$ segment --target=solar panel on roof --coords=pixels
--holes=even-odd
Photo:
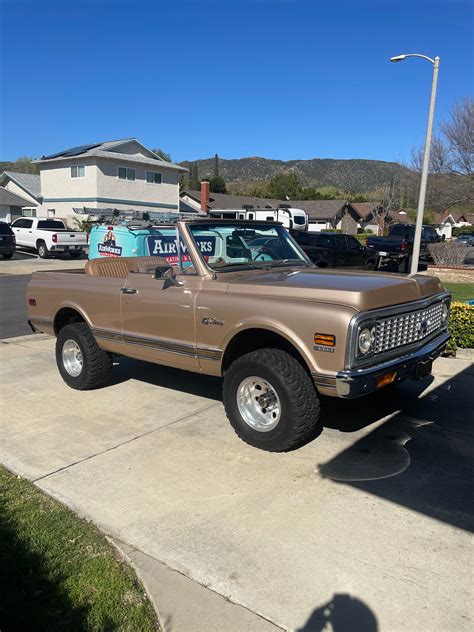
[[[43,156],[43,159],[51,159],[59,157],[71,157],[83,154],[89,150],[98,147],[103,143],[95,143],[97,144],[92,144],[79,146],[61,151],[51,155]]]

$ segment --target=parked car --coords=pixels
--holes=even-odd
[[[376,268],[377,258],[375,254],[353,236],[339,233],[315,233],[307,232],[294,235],[295,239],[307,255],[318,267],[335,268],[341,268],[365,270],[373,270]]]
[[[15,236],[12,230],[8,224],[4,222],[0,222],[0,252],[4,259],[11,259],[15,251],[16,244],[15,243]]]
[[[161,235],[153,237],[159,256],[93,258],[86,263],[84,270],[35,272],[27,288],[28,321],[33,330],[56,336],[56,361],[63,380],[73,389],[84,390],[101,387],[109,380],[115,354],[215,376],[223,376],[223,398],[227,416],[236,433],[247,443],[268,451],[285,451],[299,446],[320,434],[320,395],[355,398],[407,379],[418,379],[430,373],[432,361],[442,353],[450,337],[447,329],[450,297],[436,277],[420,275],[409,279],[399,276],[337,270],[329,272],[316,268],[281,224],[240,220],[207,219],[184,220],[161,228]],[[262,244],[260,254],[254,241],[270,237],[274,242]]]
[[[69,230],[63,221],[55,219],[27,218],[22,217],[14,221],[11,226],[16,238],[16,242],[18,246],[34,249],[41,258],[45,258],[54,253],[68,252],[72,258],[78,258],[87,246],[87,234],[84,232]]]
[[[395,263],[399,269],[405,272],[409,271],[411,257],[413,252],[413,245],[415,230],[415,225],[407,224],[396,224],[390,227],[388,236],[381,237],[369,236],[367,240],[367,247],[374,252],[377,257],[379,265],[387,263]],[[443,240],[432,225],[423,225],[422,230],[420,253],[420,259],[431,260],[429,245]]]
[[[457,236],[456,242],[462,244],[469,246],[474,246],[474,232],[467,232],[461,234]]]

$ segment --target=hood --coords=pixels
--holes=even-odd
[[[287,268],[269,270],[247,271],[222,274],[220,280],[228,283],[227,292],[259,296],[269,296],[284,299],[310,300],[345,305],[360,311],[375,309],[418,300],[440,292],[444,290],[438,278],[422,275],[412,277],[396,274],[383,274],[375,272],[349,272],[334,270]]]

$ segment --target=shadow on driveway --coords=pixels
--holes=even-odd
[[[420,393],[421,383],[408,383],[362,401],[333,400],[325,409],[325,424],[343,431],[363,427],[361,415],[367,414],[367,423],[371,423],[373,411],[379,410],[379,418],[392,415],[387,421],[327,462],[319,465],[318,470],[321,476],[352,486],[467,531],[474,531],[473,479],[472,467],[474,452],[472,389],[474,370],[470,367],[424,395]]]
[[[314,610],[312,614],[306,623],[302,628],[298,628],[295,632],[322,632],[330,629],[334,632],[377,632],[378,628],[377,620],[371,609],[361,600],[348,594],[335,594],[331,600]],[[328,623],[332,626],[330,628],[326,627]]]

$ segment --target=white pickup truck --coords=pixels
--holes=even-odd
[[[88,245],[88,233],[69,230],[62,220],[54,219],[30,218],[21,217],[14,221],[11,225],[11,227],[15,235],[17,246],[35,249],[41,258],[46,258],[51,253],[68,252],[72,258],[78,258]]]

